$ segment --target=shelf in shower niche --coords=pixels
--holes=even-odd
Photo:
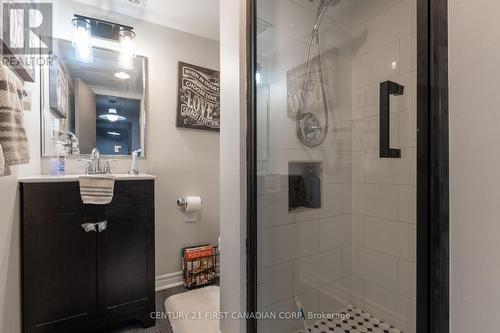
[[[307,209],[317,209],[321,208],[321,162],[289,162],[288,170],[289,212],[294,212]]]
[[[35,81],[34,77],[31,73],[30,69],[29,69],[19,61],[19,56],[15,55],[11,48],[0,38],[0,51],[2,58],[2,65],[8,65],[9,68],[19,76],[19,78],[26,82],[33,82]],[[12,66],[13,62],[17,65]]]

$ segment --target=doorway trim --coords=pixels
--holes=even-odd
[[[448,95],[448,28],[447,0],[417,0],[417,6],[417,238],[417,293],[416,324],[418,333],[449,333],[449,202]],[[256,36],[256,0],[247,0],[247,164],[247,240],[246,244],[247,258],[247,313],[257,313],[257,147],[256,84],[255,80],[257,43]],[[257,333],[257,319],[247,319],[247,333]]]

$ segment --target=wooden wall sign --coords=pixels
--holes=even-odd
[[[220,131],[220,72],[213,70],[189,64],[183,62],[179,62],[178,101],[178,106],[176,126],[184,128],[196,129],[214,131]]]

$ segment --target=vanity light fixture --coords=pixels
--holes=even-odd
[[[91,63],[93,60],[93,54],[92,47],[90,39],[91,35],[91,24],[86,18],[82,17],[75,17],[72,21],[75,30],[72,44],[75,49],[75,56],[77,60],[86,63]]]
[[[133,27],[103,20],[75,14],[72,22],[76,29],[74,40],[74,45],[77,52],[77,59],[86,62],[92,62],[92,48],[90,38],[93,37],[110,40],[120,43],[121,52],[119,58],[119,66],[124,69],[133,69],[133,64],[135,49],[134,40],[136,36]]]
[[[130,75],[124,72],[118,72],[114,74],[115,77],[119,79],[125,80],[130,78]]]
[[[119,66],[124,69],[129,70],[133,69],[134,65],[133,60],[134,62],[135,45],[134,40],[136,35],[131,28],[125,27],[121,27],[120,30],[119,35],[121,47],[121,52],[119,56]]]
[[[110,108],[106,114],[99,115],[99,119],[102,119],[107,120],[111,122],[121,121],[126,120],[126,118],[118,114],[116,109],[112,108]]]

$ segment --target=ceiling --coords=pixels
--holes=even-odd
[[[219,0],[141,0],[143,4],[135,4],[128,0],[77,0],[75,1],[94,6],[121,14],[129,16],[186,32],[219,41]]]

